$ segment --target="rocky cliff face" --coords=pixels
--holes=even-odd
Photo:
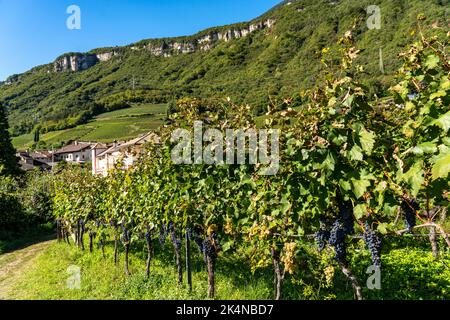
[[[67,55],[57,59],[54,63],[54,72],[61,72],[70,70],[76,72],[85,70],[93,66],[99,62],[107,61],[111,59],[117,53],[113,52],[106,52],[108,53],[96,54],[79,54]]]
[[[207,51],[211,49],[220,41],[228,42],[234,39],[238,39],[246,36],[256,31],[266,29],[271,29],[275,22],[272,18],[251,24],[246,27],[238,28],[233,28],[223,31],[212,31],[205,35],[200,36],[196,39],[185,41],[172,41],[168,40],[163,43],[156,44],[151,41],[147,44],[142,46],[132,46],[131,50],[148,50],[152,55],[160,57],[169,57],[175,55],[193,53],[197,51]],[[107,52],[99,54],[70,54],[57,59],[54,63],[54,72],[72,71],[76,72],[85,70],[101,62],[107,61],[114,57],[118,53],[114,52]]]
[[[228,42],[234,39],[238,39],[246,36],[256,31],[264,29],[269,29],[273,27],[275,21],[271,19],[266,20],[251,24],[247,27],[230,29],[222,32],[211,32],[196,39],[182,42],[168,42],[161,44],[154,44],[150,43],[142,47],[132,47],[133,50],[149,50],[153,55],[158,56],[169,57],[173,55],[192,53],[199,50],[203,51],[207,51],[213,48],[217,42],[222,41]]]

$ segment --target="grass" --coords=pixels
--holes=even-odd
[[[102,114],[95,118],[87,124],[81,125],[71,129],[64,130],[46,133],[41,135],[41,141],[45,143],[48,147],[54,146],[56,148],[71,140],[75,140],[105,142],[112,142],[115,140],[121,141],[131,139],[155,129],[161,125],[165,116],[167,105],[163,104],[137,104],[130,108],[124,109]],[[25,149],[30,148],[33,144],[34,134],[27,134],[12,138],[13,145],[18,149]]]
[[[166,113],[167,105],[165,104],[157,104],[153,105],[151,104],[142,104],[140,105],[135,105],[131,108],[124,109],[118,110],[111,112],[102,114],[96,117],[96,119],[106,119],[122,117],[136,116],[139,115],[157,114],[161,115]]]
[[[207,274],[202,260],[196,255],[193,262],[193,290],[190,294],[185,285],[177,286],[175,266],[171,250],[161,254],[157,254],[152,262],[150,279],[146,279],[145,272],[145,260],[143,251],[136,251],[130,255],[130,264],[132,275],[128,277],[123,274],[123,255],[118,266],[114,266],[112,248],[107,246],[105,259],[99,250],[95,250],[93,254],[88,253],[62,243],[56,243],[51,246],[37,259],[36,263],[20,280],[14,287],[10,299],[79,300],[101,300],[105,299],[136,300],[175,300],[206,299],[207,285]],[[270,273],[264,275],[258,274],[252,275],[250,270],[241,270],[236,260],[221,260],[216,275],[216,289],[218,293],[217,298],[237,300],[248,299],[270,299],[272,292]],[[66,284],[69,276],[67,272],[68,267],[74,265],[81,268],[81,290],[69,290]]]
[[[207,275],[203,261],[196,248],[193,248],[193,290],[190,294],[185,284],[178,286],[173,249],[171,244],[167,243],[163,250],[157,243],[155,250],[155,256],[152,261],[150,279],[146,278],[144,271],[146,255],[142,241],[133,245],[130,257],[131,276],[125,276],[123,270],[123,252],[117,267],[113,262],[113,251],[111,242],[106,247],[106,254],[104,258],[97,246],[93,254],[63,243],[55,243],[48,247],[36,260],[33,266],[26,271],[14,284],[8,299],[69,300],[174,300],[207,299]],[[432,258],[431,253],[416,249],[401,248],[391,250],[383,255],[382,290],[370,290],[365,287],[366,269],[371,264],[369,251],[365,250],[353,255],[351,261],[352,267],[363,288],[363,294],[366,299],[411,299],[415,300],[450,299],[450,255],[444,251],[440,260],[436,261]],[[217,299],[244,300],[267,300],[273,298],[273,274],[270,267],[264,268],[252,273],[248,262],[229,254],[219,256],[216,271],[216,285]],[[325,284],[320,258],[312,256],[305,257],[295,278],[287,274],[283,289],[283,299],[298,300],[311,299],[315,300],[332,299],[344,300],[353,299],[352,289],[347,279],[336,269],[332,286]],[[67,288],[67,281],[70,276],[67,269],[71,266],[81,267],[81,289],[71,289]]]

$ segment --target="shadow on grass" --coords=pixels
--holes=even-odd
[[[33,228],[20,233],[16,232],[0,231],[0,255],[23,249],[32,245],[42,242],[51,240],[56,239],[56,234],[54,229],[53,224],[43,224],[45,225],[40,225]]]

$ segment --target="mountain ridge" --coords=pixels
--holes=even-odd
[[[367,75],[362,81],[380,95],[386,90],[399,63],[396,56],[412,38],[410,32],[416,22],[416,15],[423,12],[438,21],[441,29],[446,24],[450,6],[450,0],[378,0],[381,9],[383,25],[381,30],[368,30],[365,21],[368,17],[366,8],[374,2],[370,0],[298,0],[283,2],[258,17],[247,22],[206,29],[190,36],[141,40],[125,46],[93,49],[87,53],[71,53],[75,55],[92,55],[93,62],[67,58],[72,54],[64,54],[51,63],[36,67],[25,73],[11,77],[8,84],[0,85],[0,104],[7,107],[12,134],[16,136],[38,129],[45,132],[69,128],[87,122],[97,114],[126,107],[131,103],[165,103],[181,97],[219,98],[230,97],[238,103],[247,103],[253,106],[256,114],[262,112],[269,101],[291,96],[314,85],[321,69],[319,52],[324,48],[333,45],[338,37],[351,28],[356,19],[360,22],[355,32],[356,46],[363,50],[358,62],[365,66]],[[209,37],[215,43],[206,50],[193,50],[188,41],[195,41],[199,36]],[[250,25],[266,20],[266,27],[242,34],[242,30],[250,30]],[[383,49],[385,74],[379,71],[379,49]],[[58,65],[58,59],[67,59]],[[271,21],[269,29],[267,21]]]

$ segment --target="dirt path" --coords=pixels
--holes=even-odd
[[[15,282],[25,271],[29,269],[35,259],[47,248],[55,241],[53,240],[31,245],[22,249],[1,255],[0,256],[0,300],[4,300],[8,298],[8,294],[12,286]]]

